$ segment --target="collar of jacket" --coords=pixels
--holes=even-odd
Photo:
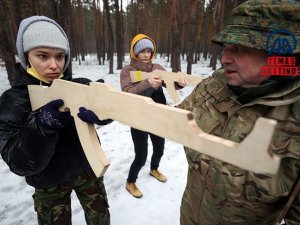
[[[286,83],[283,87],[276,91],[251,100],[250,102],[243,105],[244,106],[249,106],[257,104],[265,105],[270,106],[275,106],[288,105],[296,102],[300,100],[300,80],[295,81],[288,83]],[[216,89],[217,88],[219,93],[217,99],[221,100],[232,95],[232,98],[237,98],[237,96],[233,93],[235,92],[230,91],[227,86],[227,78],[226,78],[224,69],[220,69],[216,71],[215,71],[212,76],[216,79],[217,83],[219,83],[218,87],[212,87],[212,85],[217,86],[212,83],[208,85],[207,89],[212,95],[212,90]],[[227,92],[227,95],[223,94]]]
[[[13,75],[11,81],[11,86],[13,87],[30,85],[39,85],[41,81],[35,78],[31,75],[27,73],[25,69],[22,67],[20,63],[16,63],[13,68]],[[67,80],[71,80],[72,78],[71,70],[68,67],[64,73],[64,77],[63,75],[62,79]],[[44,86],[48,86],[51,85],[44,82],[42,82],[42,85]]]
[[[152,72],[153,68],[153,63],[149,62],[151,63],[143,63],[134,59],[131,59],[130,64],[133,67],[137,70],[147,72]]]
[[[237,100],[243,104],[249,103],[251,101],[275,92],[280,91],[283,87],[284,89],[284,82],[281,82],[274,80],[269,79],[265,81],[260,85],[255,87],[247,88],[243,88],[243,87],[227,85],[230,90],[234,92],[237,96]]]
[[[49,84],[52,82],[50,82],[45,78],[38,73],[38,71],[36,71],[36,69],[31,65],[32,66],[27,66],[27,73],[34,77],[35,78],[45,83]],[[59,78],[62,78],[63,76],[63,74],[60,74]]]

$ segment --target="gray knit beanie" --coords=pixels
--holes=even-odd
[[[33,16],[22,20],[20,24],[17,36],[16,45],[17,50],[19,59],[21,64],[25,70],[27,66],[26,60],[25,53],[35,48],[40,47],[47,47],[63,49],[66,55],[66,61],[63,70],[64,73],[70,62],[70,49],[68,39],[66,34],[59,24],[58,24],[53,20],[47,17],[43,16]]]
[[[137,55],[142,51],[145,49],[149,48],[149,50],[150,48],[153,53],[154,49],[154,46],[151,40],[147,39],[144,38],[144,39],[139,40],[135,45],[133,50],[135,55]]]

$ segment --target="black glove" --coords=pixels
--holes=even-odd
[[[40,109],[40,113],[38,115],[38,121],[39,121],[41,125],[51,128],[62,128],[66,126],[71,122],[71,117],[72,119],[70,112],[61,112],[58,110],[60,106],[62,106],[64,103],[62,99],[58,99],[50,102],[45,105]]]
[[[93,124],[102,125],[106,125],[114,121],[110,119],[102,120],[100,120],[95,113],[90,110],[89,110],[84,107],[80,107],[79,109],[79,113],[77,114],[80,119],[85,122]]]

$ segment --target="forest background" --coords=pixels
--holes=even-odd
[[[9,81],[13,79],[12,71],[13,65],[16,61],[16,50],[15,43],[18,27],[22,19],[34,15],[44,15],[53,19],[61,25],[68,35],[71,47],[72,58],[80,63],[84,61],[87,54],[97,54],[99,65],[109,62],[109,74],[114,74],[114,68],[121,69],[123,65],[124,55],[129,52],[130,42],[137,33],[144,33],[153,38],[157,45],[157,53],[162,57],[167,57],[167,61],[171,61],[171,67],[173,72],[181,71],[191,74],[193,64],[198,62],[201,56],[210,60],[210,66],[215,70],[218,57],[220,56],[221,50],[220,46],[211,43],[210,39],[213,35],[224,27],[226,19],[233,8],[246,0],[121,0],[0,0],[0,19],[1,23],[0,30],[0,58],[4,61]],[[186,68],[181,68],[181,59],[186,58],[187,62]],[[117,65],[113,65],[113,55],[117,54]]]

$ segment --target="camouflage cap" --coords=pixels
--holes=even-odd
[[[224,29],[215,35],[212,39],[213,42],[220,44],[226,43],[254,48],[261,50],[268,51],[267,46],[267,40],[270,34],[271,38],[269,40],[270,44],[279,37],[287,39],[289,43],[294,43],[293,53],[300,53],[300,1],[292,0],[249,0],[235,8],[232,11]],[[289,31],[289,33],[285,32],[273,32],[279,29]]]

